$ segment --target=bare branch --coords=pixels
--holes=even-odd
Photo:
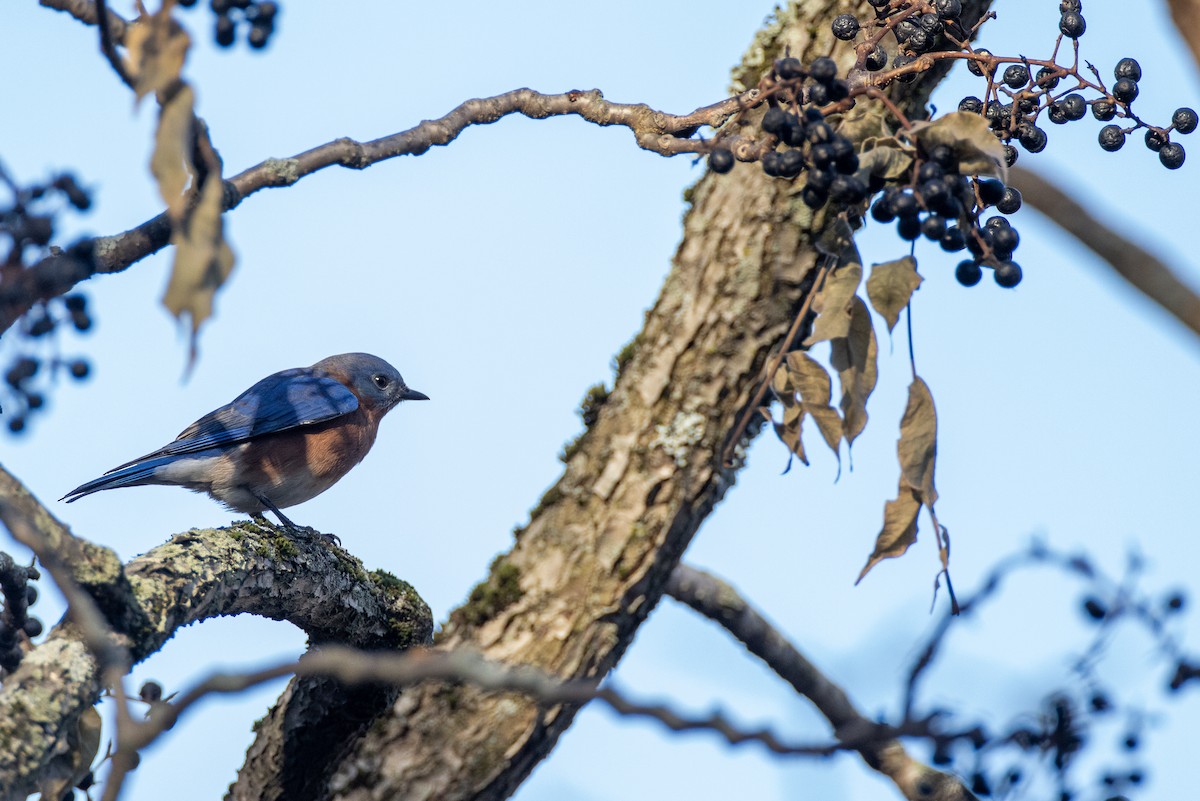
[[[908,800],[919,801],[960,799],[964,801],[975,798],[957,777],[941,772],[914,759],[890,731],[862,715],[842,689],[831,681],[729,584],[714,576],[681,563],[673,571],[666,590],[671,596],[724,627],[752,653],[815,705],[831,724],[839,741],[857,743],[853,747],[869,766],[890,778]]]
[[[265,188],[289,186],[309,175],[334,165],[358,170],[398,156],[423,154],[432,147],[448,145],[470,126],[491,124],[513,113],[536,119],[574,114],[600,126],[624,126],[632,131],[639,147],[665,156],[705,152],[708,146],[703,140],[689,138],[700,125],[718,126],[757,96],[755,89],[682,115],[667,114],[643,104],[623,104],[606,101],[599,90],[577,91],[547,95],[528,89],[518,89],[494,97],[468,100],[440,119],[425,121],[410,129],[364,143],[344,137],[284,159],[270,158],[225,181],[225,211],[236,207],[247,197]],[[163,213],[128,231],[87,241],[92,253],[91,263],[55,253],[0,284],[0,333],[8,329],[34,302],[66,293],[82,281],[95,275],[119,272],[168,245],[172,228]]]
[[[1111,266],[1116,273],[1151,300],[1163,308],[1195,333],[1200,335],[1200,297],[1164,261],[1120,233],[1110,221],[1101,221],[1072,197],[1037,173],[1015,166],[1010,170],[1010,182],[1020,190],[1025,201],[1078,240]]]
[[[96,16],[99,31],[101,51],[119,77],[129,88],[134,89],[134,84],[119,56],[116,52],[109,12],[107,6],[107,0],[96,0]]]
[[[67,13],[79,21],[89,25],[96,25],[99,18],[98,13],[98,4],[92,0],[38,0],[41,6]],[[113,42],[117,44],[123,44],[129,23],[123,18],[110,10],[107,11],[108,28]]]

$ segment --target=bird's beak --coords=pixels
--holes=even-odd
[[[400,396],[400,400],[404,401],[417,400],[429,400],[428,396],[418,391],[406,388]]]

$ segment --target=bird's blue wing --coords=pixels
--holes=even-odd
[[[202,417],[182,432],[172,443],[134,462],[153,457],[191,453],[248,440],[260,436],[332,419],[355,411],[359,405],[357,398],[346,386],[324,374],[316,373],[309,368],[296,368],[279,372],[261,380],[230,403]]]

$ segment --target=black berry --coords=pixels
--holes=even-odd
[[[964,237],[961,228],[955,226],[956,227],[948,227],[939,244],[942,249],[948,252],[955,252],[963,250],[966,246]]]
[[[887,65],[887,51],[880,45],[876,45],[872,51],[867,55],[864,61],[864,67],[869,71],[878,71]]]
[[[1003,214],[1013,214],[1021,208],[1022,202],[1022,197],[1020,191],[1013,187],[1006,187],[1003,196],[996,205],[996,209]]]
[[[1047,67],[1041,67],[1035,75],[1035,82],[1038,87],[1048,91],[1054,89],[1059,83],[1062,77],[1057,74],[1057,70]]]
[[[792,57],[786,57],[775,62],[775,69],[776,73],[781,80],[791,80],[804,77],[804,72],[803,67],[799,59]]]
[[[1099,100],[1092,103],[1092,112],[1095,119],[1104,122],[1111,120],[1116,116],[1116,106],[1112,103],[1106,100]]]
[[[1071,93],[1061,99],[1058,103],[1068,121],[1074,121],[1082,119],[1085,115],[1087,111],[1087,103],[1083,96],[1077,93]]]
[[[1114,69],[1114,78],[1119,79],[1128,78],[1136,82],[1140,80],[1142,76],[1142,71],[1140,65],[1135,58],[1127,57],[1120,60]]]
[[[1007,260],[1000,263],[994,270],[994,278],[996,283],[1003,288],[1014,288],[1021,282],[1023,275],[1020,267],[1017,263]]]
[[[978,182],[978,189],[979,197],[985,205],[995,205],[1003,199],[1006,188],[1002,182],[993,179],[983,180]]]
[[[973,59],[968,59],[967,64],[968,70],[975,76],[980,77],[984,77],[984,67],[979,60]],[[991,51],[983,48],[973,50],[977,56],[992,56]]]
[[[1155,152],[1159,152],[1168,142],[1167,136],[1161,131],[1154,129],[1148,129],[1145,135],[1145,143],[1147,148]]]
[[[76,360],[70,363],[69,368],[70,374],[77,379],[83,379],[87,377],[90,371],[90,366],[85,360]]]
[[[979,264],[973,260],[963,260],[957,265],[955,273],[956,278],[960,284],[966,287],[970,287],[979,283],[982,277],[982,270]]]
[[[1183,165],[1186,155],[1182,145],[1172,142],[1168,142],[1159,152],[1159,159],[1162,164],[1169,169],[1178,169]]]
[[[930,214],[921,222],[921,233],[928,239],[934,242],[940,242],[947,233],[948,228],[944,217],[934,214]]]
[[[709,155],[708,162],[710,169],[714,172],[720,174],[728,173],[734,166],[735,160],[731,151],[725,148],[716,148]]]
[[[1112,88],[1112,95],[1119,101],[1127,105],[1133,101],[1139,95],[1139,88],[1137,82],[1129,78],[1121,78],[1116,81]]]
[[[1018,89],[1023,87],[1028,84],[1030,75],[1027,67],[1022,64],[1012,64],[1006,68],[1003,74],[1003,82],[1011,88]]]
[[[832,23],[832,31],[835,37],[841,40],[846,41],[853,40],[860,30],[860,26],[859,22],[855,16],[851,14],[842,14],[835,17]]]
[[[221,14],[217,16],[215,26],[215,40],[218,45],[222,47],[231,47],[235,40],[236,28],[234,20],[226,14]]]
[[[837,76],[838,69],[835,61],[828,57],[821,57],[814,60],[809,69],[810,74],[813,79],[819,83],[827,84]]]
[[[265,48],[268,43],[271,31],[270,26],[255,24],[250,27],[247,39],[250,46],[255,49],[260,49]]]
[[[1031,124],[1022,126],[1018,138],[1018,140],[1023,147],[1030,152],[1035,153],[1040,152],[1045,149],[1048,139],[1046,133],[1041,129]]]
[[[912,241],[917,239],[921,234],[921,224],[919,218],[915,215],[900,218],[897,224],[897,233],[900,238],[906,241]]]
[[[1125,134],[1119,126],[1115,125],[1106,125],[1100,130],[1098,139],[1101,148],[1108,152],[1114,152],[1120,149],[1125,143]]]
[[[1079,12],[1067,12],[1062,15],[1059,24],[1059,29],[1067,38],[1076,39],[1083,35],[1086,29],[1086,23],[1084,18]]]
[[[977,114],[983,111],[983,104],[980,98],[973,96],[968,96],[959,101],[958,107],[958,111]]]
[[[769,108],[763,118],[761,123],[761,127],[764,132],[772,134],[779,134],[781,131],[787,119],[787,114],[782,108],[776,107]]]
[[[1183,107],[1176,110],[1172,116],[1172,127],[1180,134],[1189,134],[1195,131],[1199,122],[1197,112],[1187,107]]]
[[[960,17],[962,10],[961,0],[934,0],[933,5],[939,17],[945,20],[955,20]]]
[[[1095,620],[1101,620],[1107,615],[1107,611],[1101,602],[1097,599],[1093,597],[1088,597],[1084,603],[1084,611],[1090,617]]]

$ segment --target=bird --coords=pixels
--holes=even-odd
[[[402,401],[429,400],[428,396],[408,387],[399,372],[385,360],[367,353],[346,353],[325,358],[308,367],[283,370],[261,379],[231,402],[194,421],[169,444],[115,468],[71,490],[59,500],[70,503],[95,492],[129,486],[174,485],[205,493],[232,511],[248,514],[259,523],[267,523],[264,512],[272,511],[286,528],[296,531],[300,528],[279,510],[305,502],[330,488],[364,458],[374,443],[381,419]]]

